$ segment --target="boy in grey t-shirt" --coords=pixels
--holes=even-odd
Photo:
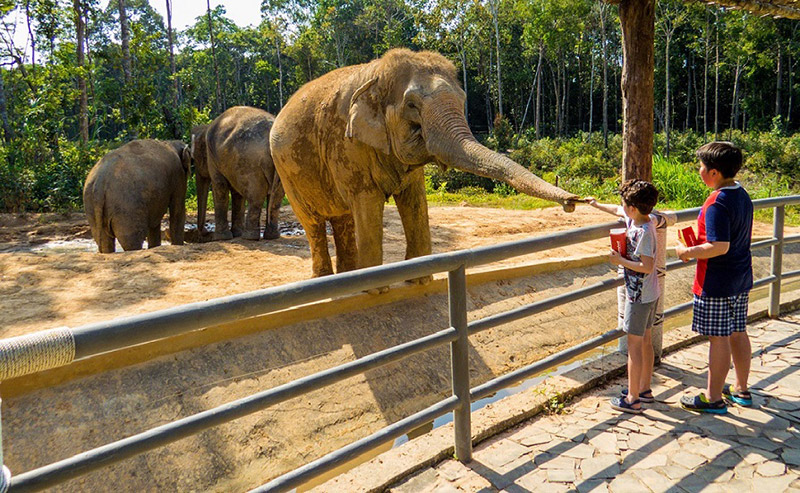
[[[657,301],[660,294],[655,265],[656,243],[656,227],[649,215],[658,200],[658,191],[652,183],[643,180],[631,179],[619,186],[623,205],[600,204],[592,197],[586,198],[589,204],[605,212],[625,218],[627,227],[626,242],[627,258],[612,250],[608,260],[623,269],[626,296],[623,326],[628,338],[628,389],[623,391],[622,396],[611,399],[611,407],[618,410],[637,414],[642,412],[641,402],[654,402],[650,384],[652,377],[654,361],[651,329],[654,322]]]

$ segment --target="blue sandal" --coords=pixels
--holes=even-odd
[[[635,414],[640,414],[644,411],[641,406],[641,402],[639,399],[635,400],[631,403],[628,403],[626,399],[619,397],[615,397],[610,400],[610,404],[613,409],[624,412]],[[639,406],[638,408],[632,407],[638,404]]]
[[[639,393],[639,400],[643,403],[652,403],[655,401],[654,396],[651,389],[647,389]],[[628,394],[628,388],[623,388],[621,392],[620,397],[625,398]]]
[[[703,413],[720,414],[727,414],[727,406],[725,403],[724,399],[714,402],[710,402],[702,392],[698,396],[683,396],[680,401],[683,408],[687,410]]]
[[[723,388],[722,394],[724,399],[732,403],[745,407],[750,407],[753,403],[751,393],[747,391],[742,392],[734,391],[733,387],[729,384],[725,384]]]

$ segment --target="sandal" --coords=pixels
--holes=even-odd
[[[615,397],[610,400],[610,404],[613,409],[624,412],[636,414],[640,414],[644,411],[641,406],[641,402],[639,399],[635,400],[631,403],[628,403],[626,399],[619,397]],[[639,404],[638,408],[632,407]]]
[[[651,389],[646,390],[639,393],[639,400],[643,403],[652,403],[655,401],[654,396]],[[623,388],[620,395],[623,398],[627,397],[628,393],[628,388]]]
[[[698,396],[683,396],[680,401],[683,408],[687,410],[704,413],[721,414],[727,413],[727,407],[723,398],[715,402],[710,402],[702,392]]]
[[[752,406],[753,402],[752,397],[749,391],[735,392],[733,388],[730,384],[725,384],[723,388],[722,394],[724,399],[730,402],[741,406],[748,407]]]

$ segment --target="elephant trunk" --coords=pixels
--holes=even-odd
[[[462,114],[451,104],[439,104],[425,112],[423,131],[429,152],[445,165],[461,170],[507,183],[522,193],[559,203],[568,212],[574,211],[576,201],[580,200],[578,196],[548,183],[510,159],[483,146],[474,138]]]

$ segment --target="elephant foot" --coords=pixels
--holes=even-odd
[[[266,240],[278,239],[281,235],[277,223],[267,223],[264,232],[263,238]]]
[[[246,230],[241,236],[243,239],[248,240],[256,241],[260,240],[260,232],[257,228],[256,230]]]
[[[389,291],[389,286],[382,286],[382,287],[370,289],[365,291],[369,294],[374,295],[383,294]]]
[[[428,274],[428,276],[419,277],[419,278],[410,279],[404,282],[411,284],[424,285],[425,285],[429,284],[432,280],[432,276]]]
[[[221,232],[215,231],[213,235],[213,241],[229,240],[233,239],[234,235],[231,231],[227,231]]]

